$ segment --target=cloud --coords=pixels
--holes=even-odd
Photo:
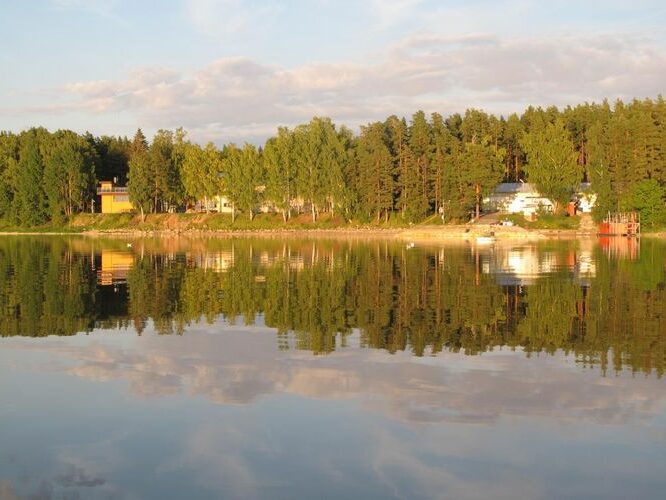
[[[341,123],[354,127],[371,120],[383,119],[392,114],[409,115],[418,109],[445,114],[464,111],[465,107],[481,107],[496,113],[519,112],[528,105],[564,105],[593,100],[656,96],[666,85],[666,50],[655,41],[635,35],[510,38],[484,33],[449,36],[421,33],[407,37],[387,48],[368,64],[346,61],[331,63],[314,62],[291,67],[270,64],[244,57],[220,58],[199,69],[186,72],[164,67],[136,69],[123,79],[72,82],[62,87],[65,97],[50,104],[22,110],[45,113],[87,112],[95,115],[125,112],[136,116],[138,124],[150,129],[184,126],[195,140],[221,143],[233,140],[261,141],[279,125],[292,125],[306,121],[315,115],[326,115]]]

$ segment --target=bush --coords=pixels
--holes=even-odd
[[[664,204],[664,199],[666,195],[666,189],[660,186],[656,180],[651,179],[649,180],[644,180],[636,184],[620,203],[622,211],[637,211],[641,217],[641,223],[652,227],[666,223],[666,208]]]

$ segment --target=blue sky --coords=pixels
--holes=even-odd
[[[477,106],[499,114],[521,111],[528,104],[561,106],[588,100],[653,97],[666,89],[666,4],[660,1],[576,0],[435,1],[431,0],[197,0],[185,1],[63,0],[4,0],[0,5],[0,29],[6,46],[0,53],[0,129],[18,130],[35,125],[105,134],[131,134],[140,125],[150,134],[157,129],[184,126],[196,142],[261,141],[280,124],[291,125],[306,121],[313,115],[327,115],[351,127],[392,114],[409,115],[418,109],[446,114]]]

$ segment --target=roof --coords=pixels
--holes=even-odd
[[[538,194],[539,192],[534,184],[518,182],[519,183],[504,183],[498,184],[494,190],[493,194],[506,194],[525,193]],[[585,192],[591,189],[591,183],[587,182],[579,184],[578,192]]]
[[[502,183],[497,186],[494,191],[495,194],[501,194],[524,193],[537,193],[537,189],[533,184],[527,183],[523,183],[520,182],[516,183]]]

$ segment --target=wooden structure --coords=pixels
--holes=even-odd
[[[598,234],[601,236],[617,236],[636,237],[640,236],[640,214],[635,212],[617,213],[612,214],[609,212],[607,216],[599,226]]]

